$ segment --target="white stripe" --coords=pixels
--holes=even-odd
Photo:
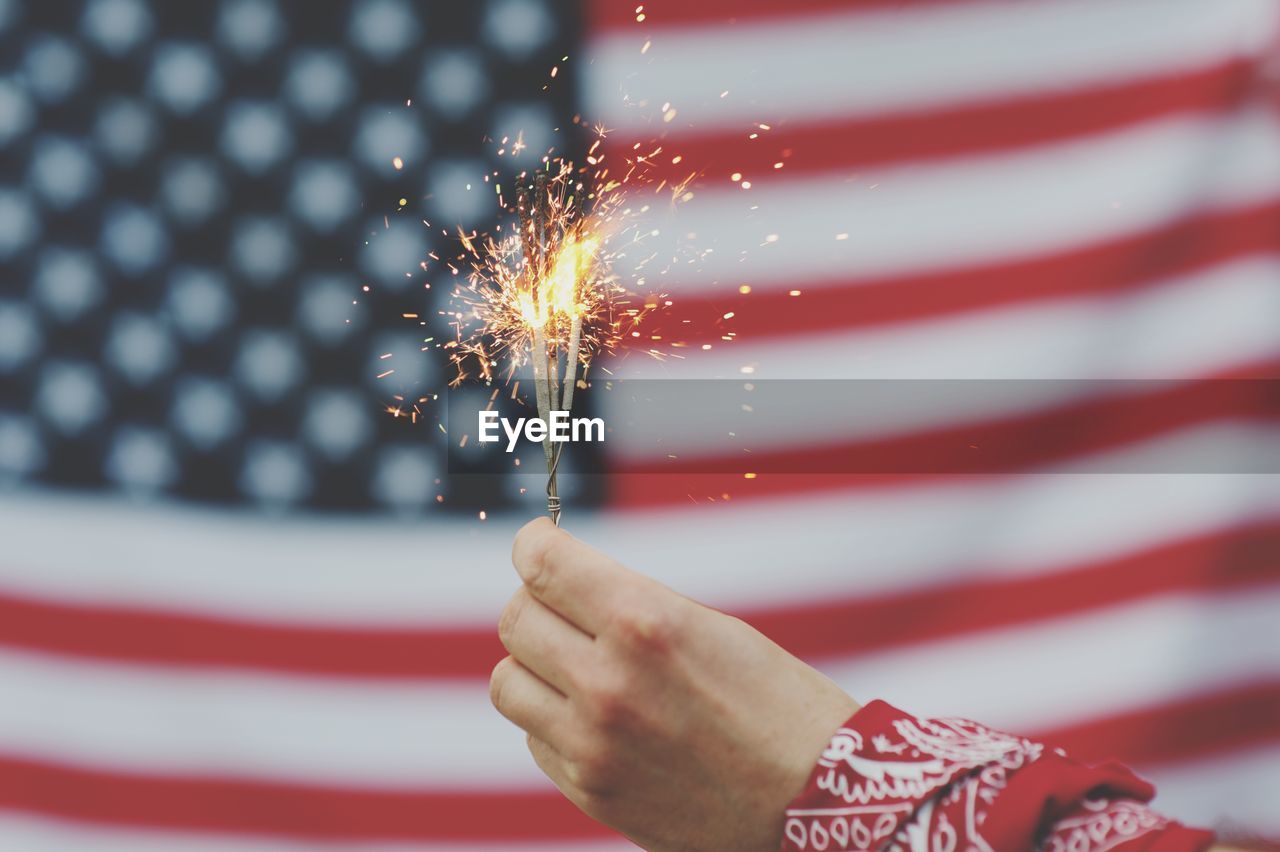
[[[1085,298],[998,309],[865,331],[780,338],[771,342],[733,344],[674,363],[634,358],[609,366],[614,378],[664,380],[656,382],[597,384],[598,411],[608,425],[607,450],[612,458],[629,460],[722,455],[881,438],[1022,415],[1091,398],[1161,391],[1166,385],[1108,381],[1121,378],[1179,380],[1220,373],[1280,357],[1280,345],[1271,318],[1280,313],[1280,256],[1243,259],[1170,281],[1132,295]],[[719,380],[683,385],[687,379]]]
[[[1280,428],[1248,421],[1228,419],[1220,422],[1177,428],[1153,438],[1078,457],[1068,457],[1037,465],[1037,470],[1065,474],[1280,474]],[[840,459],[838,450],[831,450],[825,459],[825,473],[879,473],[870,462],[853,463]],[[758,461],[756,471],[767,470],[764,475],[796,473],[781,462]],[[732,458],[740,449],[727,440],[718,453],[707,458]],[[782,447],[784,442],[751,445],[755,453]],[[649,469],[661,474],[660,456],[654,454]],[[902,468],[889,473],[931,473],[927,470],[907,470],[908,463],[902,463]],[[1077,421],[1076,428],[1088,428],[1085,421]]]
[[[1229,419],[1225,421],[1178,429],[1154,439],[1050,466],[1054,473],[1102,473],[1115,472],[1158,473],[1261,473],[1280,474],[1280,428],[1272,421],[1264,425],[1257,422]]]
[[[140,852],[230,852],[460,852],[624,852],[638,848],[624,840],[579,841],[561,840],[544,843],[516,841],[504,843],[411,842],[331,839],[305,840],[276,839],[254,836],[124,828],[108,825],[96,825],[0,811],[0,848],[17,852]]]
[[[1199,209],[1230,208],[1275,198],[1280,192],[1280,128],[1271,109],[1253,108],[1228,118],[1183,117],[1147,122],[1136,127],[1016,152],[958,158],[939,163],[884,167],[850,175],[844,172],[762,181],[748,191],[732,188],[705,190],[680,206],[657,205],[628,225],[640,242],[612,264],[621,275],[646,278],[645,292],[669,291],[677,297],[703,291],[736,296],[743,281],[759,291],[784,291],[821,281],[929,272],[1058,252],[1141,233]]]
[[[926,487],[789,496],[785,499],[690,504],[657,511],[567,516],[568,527],[578,536],[700,601],[739,610],[916,588],[965,577],[1030,575],[1123,554],[1280,513],[1280,475],[1086,475],[991,477],[937,483]],[[0,562],[0,589],[61,600],[157,607],[283,623],[491,626],[518,581],[508,562],[515,522],[426,522],[269,520],[211,510],[134,506],[104,499],[43,498],[29,494],[0,497],[6,555]],[[759,480],[735,489],[735,497],[746,497]]]
[[[685,359],[663,361],[633,356],[608,366],[614,377],[629,379],[998,379],[1177,379],[1203,375],[1276,355],[1278,342],[1273,318],[1280,312],[1280,257],[1265,254],[1225,263],[1130,294],[1075,298],[995,309],[851,332],[847,330],[718,345],[710,351],[691,351]]]
[[[696,132],[742,129],[744,136],[753,122],[822,122],[832,117],[890,114],[1071,90],[1201,67],[1232,57],[1262,55],[1276,26],[1277,6],[1268,0],[1128,0],[1124,2],[1070,0],[1066,2],[954,4],[870,14],[853,12],[728,26],[665,27],[653,14],[648,25],[594,39],[589,48],[586,115],[624,133],[689,128]],[[664,126],[661,106],[668,101],[678,108],[677,121]]]
[[[1215,829],[1223,840],[1246,837],[1252,834],[1280,835],[1280,810],[1277,806],[1276,791],[1280,789],[1280,745],[1272,744],[1227,757],[1216,757],[1191,763],[1162,766],[1142,771],[1141,775],[1156,784],[1157,792],[1153,805],[1157,810],[1186,824]]]
[[[1280,658],[1274,651],[1280,641],[1280,624],[1274,616],[1280,604],[1280,587],[1243,592],[1168,595],[1072,617],[1039,620],[1029,626],[991,631],[974,637],[952,638],[920,647],[875,654],[864,659],[822,667],[860,702],[878,698],[924,716],[961,716],[1014,732],[1041,730],[1155,706],[1183,697],[1280,676]]]
[[[522,734],[490,708],[486,684],[400,686],[360,681],[298,679],[71,662],[4,651],[0,656],[0,681],[6,685],[6,700],[0,707],[0,751],[93,767],[134,771],[229,774],[256,778],[383,789],[491,789],[496,786],[547,785],[525,750]],[[1106,610],[830,663],[823,667],[858,700],[880,697],[924,715],[966,715],[1009,730],[1034,730],[1154,705],[1183,696],[1280,675],[1280,658],[1273,653],[1280,636],[1274,615],[1280,604],[1280,587],[1225,594],[1169,595]]]
[[[549,787],[525,748],[524,734],[493,710],[484,682],[403,684],[105,664],[0,650],[0,682],[5,683],[5,700],[0,703],[0,752],[112,770],[125,769],[153,772],[211,774],[353,787],[455,790],[483,790],[510,783]]]

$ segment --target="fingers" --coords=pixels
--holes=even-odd
[[[513,564],[534,597],[580,629],[594,637],[609,621],[612,601],[636,590],[638,575],[596,550],[557,528],[547,518],[540,518],[522,527],[516,536],[513,548]]]
[[[498,629],[500,639],[510,654],[522,665],[565,695],[573,694],[574,670],[580,670],[593,651],[592,638],[574,626],[537,600],[525,587],[521,587],[509,602],[500,619]]]
[[[527,737],[527,744],[530,752],[536,764],[561,791],[568,794],[573,790],[570,778],[570,771],[567,759],[545,741],[530,733]]]
[[[608,795],[598,790],[584,789],[581,785],[583,774],[582,768],[562,752],[548,743],[531,734],[527,738],[527,745],[536,764],[565,796],[579,808],[593,818],[601,819],[598,808],[602,800]]]
[[[494,707],[505,717],[529,733],[549,743],[559,740],[569,712],[568,700],[549,685],[538,678],[512,657],[507,657],[498,663],[490,678],[490,696]]]

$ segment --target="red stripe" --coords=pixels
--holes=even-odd
[[[249,779],[151,775],[96,770],[0,755],[0,808],[99,824],[175,830],[349,840],[460,841],[561,840],[609,837],[611,832],[583,816],[555,792],[399,792],[268,783]],[[1045,733],[1048,740],[1066,745],[1083,757],[1110,754],[1142,764],[1170,763],[1280,740],[1275,709],[1280,698],[1280,684],[1270,683],[1225,691]]]
[[[1094,398],[1024,415],[872,440],[819,446],[809,442],[795,449],[757,450],[749,455],[736,451],[716,456],[615,461],[616,472],[611,478],[611,505],[628,509],[745,499],[776,498],[795,493],[912,487],[960,478],[1037,472],[1103,452],[1123,449],[1188,427],[1215,422],[1277,423],[1280,418],[1280,395],[1274,393],[1280,362],[1272,360],[1184,383],[1157,383],[1153,391],[1106,398]],[[1266,380],[1253,382],[1230,381],[1245,376]]]
[[[1177,591],[1216,590],[1270,585],[1280,581],[1280,521],[1278,517],[1084,565],[1020,578],[979,579],[962,577],[921,589],[880,596],[742,613],[742,617],[791,652],[810,659],[848,657],[886,649],[953,638],[999,628],[1008,628]]]
[[[925,319],[1000,306],[1067,298],[1130,293],[1237,258],[1280,250],[1280,200],[1245,208],[1196,214],[1145,232],[1054,255],[911,275],[800,283],[801,297],[782,292],[757,291],[747,295],[691,296],[677,299],[670,314],[657,316],[647,330],[666,339],[691,343],[720,342],[723,333],[734,331],[740,343],[783,336],[850,330]],[[730,310],[735,314],[730,322],[720,319]]]
[[[881,12],[943,4],[954,6],[959,0],[859,0],[855,4],[844,0],[794,0],[788,3],[777,0],[699,0],[692,2],[673,0],[594,0],[583,5],[589,31],[621,30],[644,34],[656,28],[743,23],[837,13],[846,21],[849,13]],[[637,7],[641,7],[645,17],[644,21],[637,21]]]
[[[1280,681],[1245,685],[1212,695],[1194,696],[1157,707],[1064,727],[1043,733],[1042,738],[1069,751],[1074,756],[1094,762],[1112,758],[1140,767],[1192,760],[1280,740]]]
[[[1030,472],[1156,438],[1194,425],[1218,421],[1280,424],[1280,397],[1277,380],[1235,381],[1214,378],[1180,383],[1162,382],[1146,392],[1131,389],[1123,395],[1090,398],[1020,415],[870,440],[848,441],[821,445],[809,440],[801,446],[756,447],[749,454],[736,447],[700,457],[685,453],[676,458],[656,453],[650,458],[614,459],[613,468],[623,474],[664,473],[677,478],[687,473],[757,474],[867,474],[891,476],[929,475],[934,476],[1000,474]],[[1280,361],[1268,364],[1269,373],[1280,370]],[[1192,468],[1183,472],[1214,472]]]
[[[1174,591],[1224,589],[1267,584],[1280,580],[1280,519],[1269,519],[1098,561],[1015,579],[969,578],[917,590],[740,613],[746,619],[795,654],[810,658],[844,657],[1035,621]],[[491,628],[387,631],[273,626],[126,609],[70,605],[0,596],[0,645],[85,658],[187,667],[216,666],[350,677],[439,678],[485,678],[502,651]]]
[[[15,756],[0,756],[0,807],[102,824],[174,830],[227,832],[338,840],[471,840],[508,841],[551,837],[563,839],[609,837],[610,831],[586,817],[554,791],[453,793],[440,791],[404,792],[272,783],[241,778],[155,775],[98,770],[44,762]]]
[[[179,666],[252,668],[307,674],[384,678],[435,678],[484,677],[505,653],[493,630],[453,630],[434,628],[376,629],[271,624],[144,609],[43,601],[0,594],[0,645],[91,658]]]
[[[791,123],[771,117],[768,132],[746,123],[732,131],[701,133],[696,127],[675,129],[662,143],[662,153],[646,160],[646,177],[677,183],[697,173],[693,186],[730,187],[730,176],[738,172],[758,189],[800,175],[816,173],[853,173],[867,167],[994,152],[1055,142],[1115,130],[1164,117],[1191,112],[1222,112],[1238,106],[1252,89],[1258,70],[1255,62],[1236,59],[1207,67],[1075,91],[1043,93],[983,103],[977,102],[946,108],[932,108],[906,114],[857,118],[829,118],[816,123]],[[634,140],[615,132],[598,149],[607,164],[621,164],[635,158]],[[642,146],[640,153],[647,155],[653,146]]]

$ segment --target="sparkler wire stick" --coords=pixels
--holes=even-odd
[[[559,527],[561,508],[560,499],[558,494],[557,471],[563,443],[559,442],[552,444],[549,435],[546,444],[549,449],[548,465],[547,496],[548,512],[554,524]],[[547,383],[547,397],[552,408],[558,410],[558,356],[554,349],[549,355],[545,372]]]
[[[551,237],[547,232],[551,222],[551,201],[547,187],[547,171],[537,170],[534,180],[534,222],[538,247],[538,281],[543,281],[547,272],[547,250]],[[549,433],[544,445],[548,466],[548,478],[546,488],[548,514],[556,527],[560,524],[561,506],[558,491],[557,474],[561,445],[552,443]],[[553,337],[551,349],[540,347],[534,358],[546,357],[546,368],[544,373],[548,414],[544,419],[549,421],[549,411],[555,409],[559,401],[558,384],[558,347]],[[549,323],[554,320],[553,292],[545,292],[543,298],[545,320]]]
[[[531,359],[534,373],[535,399],[539,418],[545,421],[549,420],[550,408],[550,398],[548,392],[548,386],[545,380],[546,361],[539,353],[546,353],[546,347],[545,339],[541,326],[536,325],[533,332]],[[544,452],[549,466],[552,460],[552,446],[549,437],[543,441]]]
[[[570,342],[565,367],[565,377],[562,389],[561,409],[571,415],[574,388],[576,381],[581,333],[581,319],[576,313],[571,320]],[[555,443],[549,462],[548,487],[548,511],[555,525],[559,527],[560,511],[560,503],[556,481],[559,462],[563,447],[563,443]],[[553,400],[555,395],[553,390],[551,395]]]
[[[547,344],[547,331],[543,326],[554,321],[552,292],[539,293],[547,271],[546,256],[549,237],[547,232],[551,217],[546,172],[539,170],[535,175],[530,192],[522,191],[519,205],[525,249],[525,261],[535,316],[532,321],[531,360],[534,373],[535,396],[539,417],[545,422],[550,422],[550,413],[560,402],[558,353],[553,331],[550,350]],[[557,480],[557,475],[561,446],[552,442],[549,433],[542,443],[548,470],[548,477],[546,489],[548,513],[555,525],[559,525],[561,509]]]
[[[565,369],[565,380],[563,392],[563,409],[571,414],[574,389],[576,384],[582,327],[582,317],[575,312],[571,323],[570,340]]]

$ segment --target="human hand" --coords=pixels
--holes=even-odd
[[[496,709],[527,732],[529,747],[537,764],[577,807],[649,850],[777,850],[781,845],[784,808],[801,790],[830,736],[859,706],[826,677],[794,657],[742,621],[693,602],[577,540],[542,517],[525,526],[516,536],[512,561],[524,583],[501,615],[498,634],[510,655],[494,667],[490,693]]]

